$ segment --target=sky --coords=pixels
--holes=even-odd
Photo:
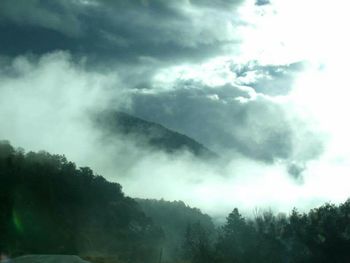
[[[215,216],[220,216],[237,207],[248,213],[259,208],[286,212],[296,206],[303,211],[328,202],[341,203],[349,197],[350,129],[346,119],[350,109],[347,66],[350,58],[349,41],[346,33],[349,22],[347,1],[285,0],[81,0],[1,0],[0,8],[0,137],[28,151],[44,150],[65,155],[80,166],[89,166],[110,180],[120,182],[126,194],[136,197],[182,200]],[[171,155],[140,147],[134,142],[115,137],[107,138],[102,130],[91,121],[91,117],[105,110],[119,110],[165,126],[192,138],[219,154],[224,161],[216,164],[200,161],[187,152]]]

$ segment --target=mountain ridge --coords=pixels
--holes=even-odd
[[[132,137],[136,137],[144,143],[154,149],[161,150],[167,153],[175,153],[183,150],[187,150],[195,156],[201,158],[210,159],[219,158],[218,154],[207,148],[207,147],[188,136],[167,128],[163,125],[140,118],[121,111],[105,111],[97,116],[96,121],[103,129],[111,135],[121,134],[131,138]]]

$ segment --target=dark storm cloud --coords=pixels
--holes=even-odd
[[[297,74],[303,71],[305,64],[304,62],[298,62],[290,64],[284,65],[259,65],[256,61],[252,61],[246,64],[231,64],[231,70],[237,75],[237,82],[241,84],[250,86],[256,90],[256,92],[270,95],[274,96],[279,95],[284,95],[288,93],[292,88],[295,78]]]
[[[23,0],[16,1],[16,2],[9,0],[2,0],[0,3],[0,20],[2,24],[7,23],[10,25],[13,24],[24,27],[30,26],[43,28],[61,32],[70,36],[78,36],[81,32],[81,26],[77,14],[78,9],[77,2],[79,1],[70,1],[66,0],[58,1]]]
[[[168,1],[154,0],[150,1],[124,0],[114,1],[102,0],[98,1],[78,0],[46,1],[32,0],[21,1],[1,0],[0,5],[0,32],[3,40],[0,44],[0,49],[3,54],[19,54],[27,52],[44,53],[59,49],[69,50],[74,54],[88,55],[95,60],[101,60],[110,59],[136,62],[141,57],[149,57],[163,61],[199,60],[222,52],[225,45],[234,41],[229,24],[237,23],[234,10],[242,1],[238,0],[232,1],[204,1],[194,0]]]

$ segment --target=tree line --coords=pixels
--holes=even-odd
[[[229,214],[224,225],[218,229],[218,237],[212,242],[205,230],[199,223],[190,225],[187,229],[184,244],[184,257],[188,262],[199,263],[250,263],[256,262],[277,263],[312,262],[316,263],[329,262],[335,263],[350,262],[350,200],[338,206],[331,204],[326,204],[318,208],[313,209],[307,213],[300,213],[294,208],[289,216],[282,214],[276,216],[271,212],[265,212],[253,218],[244,218],[236,208]]]
[[[306,213],[293,209],[289,215],[281,214],[275,215],[269,211],[257,215],[253,218],[242,216],[237,208],[233,209],[222,226],[215,227],[210,217],[201,213],[199,209],[190,208],[182,202],[167,202],[163,200],[151,200],[133,199],[124,195],[119,184],[106,181],[102,176],[96,174],[88,167],[78,167],[61,155],[55,155],[44,152],[25,152],[21,149],[14,149],[7,141],[0,141],[0,252],[13,256],[29,254],[75,254],[84,256],[97,256],[118,259],[112,262],[164,262],[218,263],[273,262],[289,263],[298,262],[350,262],[350,200],[340,205],[325,204]]]

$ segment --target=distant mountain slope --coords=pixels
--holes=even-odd
[[[154,148],[162,150],[166,152],[171,153],[185,149],[199,157],[212,158],[218,157],[218,155],[193,139],[187,136],[166,128],[159,124],[147,121],[137,117],[122,112],[114,111],[104,112],[97,117],[98,124],[104,128],[110,133],[117,133],[136,138]]]

